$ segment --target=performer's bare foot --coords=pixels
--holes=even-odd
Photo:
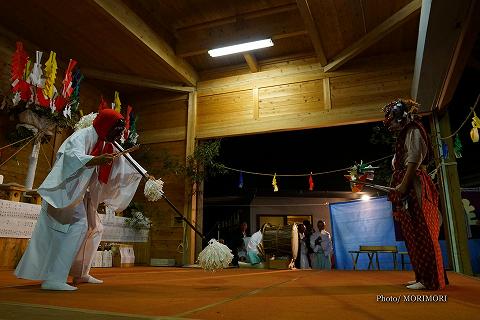
[[[408,289],[417,290],[422,290],[427,288],[420,282],[415,282],[417,283],[407,286]]]
[[[75,284],[84,283],[101,284],[103,283],[103,280],[101,280],[97,279],[90,275],[86,275],[88,276],[80,277],[76,277],[73,279],[73,283]]]
[[[413,280],[409,281],[405,284],[406,286],[411,285],[417,283],[417,281],[416,280]]]
[[[41,285],[41,289],[46,290],[66,291],[73,291],[77,290],[77,287],[71,286],[67,284],[62,282],[52,281],[44,281]]]

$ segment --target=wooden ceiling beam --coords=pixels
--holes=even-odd
[[[241,21],[253,19],[281,13],[291,11],[297,10],[297,6],[293,3],[288,4],[256,11],[249,12],[237,15],[224,18],[188,26],[178,27],[175,32],[178,34],[181,33],[194,31],[216,27]]]
[[[243,55],[248,65],[250,70],[252,73],[260,71],[259,70],[259,66],[257,61],[254,55],[250,53],[246,52],[248,53],[244,53]]]
[[[437,1],[425,0],[420,19],[414,74],[412,83],[411,96],[419,102],[423,110],[429,111],[438,108],[439,113],[444,112],[453,95],[469,54],[473,46],[478,29],[478,15],[479,11],[478,0]]]
[[[157,34],[137,15],[127,6],[121,1],[97,0],[92,1],[97,4],[99,8],[103,9],[105,13],[127,30],[140,42],[157,55],[159,59],[163,60],[165,63],[181,80],[190,85],[196,85],[198,78],[195,70],[184,60],[176,56],[174,51],[168,44],[168,43]]]
[[[162,90],[176,92],[194,92],[194,87],[179,85],[180,84],[162,82],[150,79],[147,79],[135,76],[122,74],[113,73],[104,71],[86,68],[82,68],[82,72],[86,78],[108,81],[113,83],[126,84],[140,87],[157,89]]]
[[[376,27],[352,45],[341,52],[329,63],[324,68],[325,72],[337,70],[341,66],[346,63],[377,42],[393,31],[406,22],[418,12],[422,5],[422,0],[413,0],[382,23]]]
[[[302,17],[310,38],[315,50],[318,59],[321,66],[325,66],[327,64],[327,60],[317,28],[315,21],[313,17],[307,0],[296,0],[298,8]]]
[[[236,23],[227,24],[220,27],[212,27],[205,29],[179,33],[175,51],[179,57],[187,57],[197,55],[204,54],[210,49],[239,43],[267,38],[278,39],[305,35],[306,33],[303,21],[297,10],[295,15],[290,12],[283,12],[275,15],[271,15],[256,19],[251,19]]]
[[[466,20],[462,25],[462,30],[456,45],[455,50],[440,93],[437,105],[441,113],[451,101],[457,88],[458,84],[463,73],[464,69],[467,64],[480,30],[480,24],[477,19],[480,15],[480,0],[474,0],[471,4]]]

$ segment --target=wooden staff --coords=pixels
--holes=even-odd
[[[361,184],[365,186],[370,187],[374,189],[382,191],[387,192],[387,193],[395,190],[395,188],[380,185],[372,184],[367,182],[357,181],[350,181],[350,183],[355,184]]]
[[[123,150],[123,149],[117,141],[112,142],[119,151],[120,149],[120,153],[124,154],[125,157],[130,163],[137,171],[139,173],[146,179],[148,180],[150,179],[146,172],[148,171],[146,170],[139,165],[128,153],[124,153],[131,149]],[[186,224],[192,228],[202,239],[205,239],[205,236],[186,218],[175,206],[166,196],[163,192],[162,197],[179,216],[184,220]]]

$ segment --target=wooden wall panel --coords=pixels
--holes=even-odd
[[[152,101],[149,97],[139,98],[134,103],[138,117],[138,126],[139,140],[142,144],[142,148],[138,153],[136,158],[150,173],[164,181],[163,190],[170,201],[183,213],[184,203],[189,200],[185,198],[185,180],[183,176],[178,176],[165,170],[162,161],[162,155],[166,153],[170,156],[181,161],[185,160],[186,145],[187,97],[183,96],[175,99],[155,97]],[[175,220],[176,213],[163,199],[153,203],[146,201],[143,193],[144,181],[137,190],[134,201],[141,202],[147,215],[152,220],[152,226],[150,232],[150,244],[148,262],[150,258],[175,259],[177,264],[182,264],[182,254],[179,246],[182,242],[183,234],[183,224]]]
[[[207,138],[281,131],[296,130],[374,121],[382,119],[381,107],[386,103],[398,97],[409,97],[412,78],[414,58],[412,53],[405,53],[392,56],[387,56],[354,60],[339,71],[325,73],[319,64],[308,59],[263,67],[261,72],[250,74],[238,74],[198,82],[198,95],[197,138]],[[255,113],[256,95],[251,93],[258,89],[258,114]]]
[[[378,104],[380,109],[384,103],[399,97],[409,96],[412,78],[412,73],[407,70],[397,70],[393,71],[368,72],[362,75],[355,75],[335,77],[330,79],[332,104],[333,109],[352,107],[359,104],[365,105],[368,104]]]
[[[259,118],[268,117],[279,117],[290,114],[296,114],[306,112],[315,112],[323,110],[325,108],[323,94],[323,80],[314,80],[271,87],[261,88],[259,90]]]
[[[186,104],[185,100],[179,100],[163,103],[159,103],[152,106],[136,106],[135,111],[139,117],[138,130],[141,131],[156,129],[162,129],[185,126],[186,122]]]
[[[138,116],[138,122],[139,142],[143,144],[148,144],[161,142],[178,141],[182,141],[186,139],[187,107],[187,96],[183,95],[178,98],[171,99],[167,98],[163,100],[157,96],[153,100],[148,97],[135,101],[135,110]]]
[[[201,97],[198,97],[198,105],[203,107],[197,109],[197,119],[205,119],[209,122],[221,122],[233,118],[239,121],[244,121],[253,118],[253,106],[252,89],[240,91]]]

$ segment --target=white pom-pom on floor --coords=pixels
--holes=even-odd
[[[160,179],[154,180],[150,179],[145,183],[144,194],[148,201],[156,201],[162,198],[163,194],[163,186],[164,182]]]
[[[92,126],[93,124],[93,122],[97,115],[97,113],[89,113],[81,118],[75,125],[75,131]]]
[[[214,239],[211,239],[208,245],[205,249],[201,251],[198,257],[198,262],[203,269],[213,271],[225,268],[227,268],[233,259],[233,255],[230,249],[225,245],[219,242]]]

